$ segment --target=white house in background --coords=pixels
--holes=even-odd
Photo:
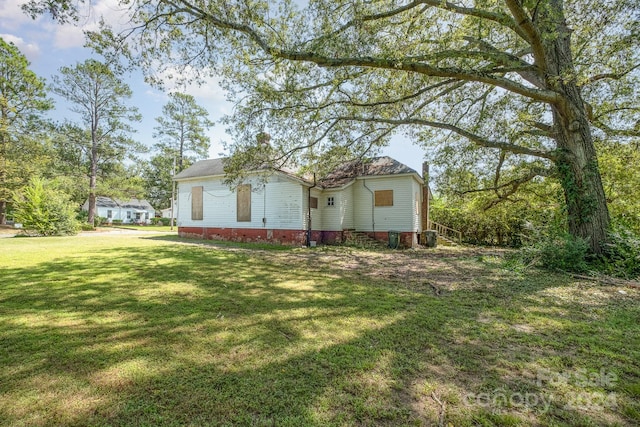
[[[172,208],[170,207],[161,210],[161,217],[164,218],[171,218],[172,216]],[[177,216],[177,204],[173,212],[173,218],[175,219]]]
[[[389,157],[379,157],[371,159],[346,163],[315,183],[284,171],[255,171],[233,190],[225,184],[224,159],[213,159],[198,161],[174,177],[178,187],[177,222],[179,235],[213,239],[243,241],[270,241],[289,244],[304,244],[310,241],[329,244],[343,242],[351,232],[362,233],[382,241],[387,241],[390,231],[398,232],[401,244],[407,247],[416,245],[423,226],[423,201],[427,193],[424,181],[416,171]]]
[[[96,200],[96,215],[107,219],[109,223],[115,220],[122,220],[122,223],[128,223],[149,224],[151,218],[155,217],[155,210],[146,200],[132,199],[125,201],[102,196],[98,196]],[[88,211],[88,199],[82,206],[83,210]]]

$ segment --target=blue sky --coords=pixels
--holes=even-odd
[[[50,82],[60,67],[71,65],[91,57],[91,51],[83,47],[84,41],[83,30],[96,29],[99,17],[104,16],[107,21],[117,24],[122,14],[118,11],[117,0],[93,0],[91,10],[87,9],[78,25],[60,25],[42,17],[34,21],[20,11],[20,5],[27,0],[0,0],[0,36],[6,41],[13,42],[29,60],[33,71]],[[156,124],[155,118],[161,115],[161,108],[167,101],[167,95],[145,83],[141,73],[138,72],[124,78],[134,93],[129,103],[138,107],[143,117],[142,121],[134,126],[139,130],[134,137],[149,147],[153,144],[153,129]],[[210,157],[218,157],[225,154],[222,145],[222,141],[230,141],[230,136],[225,133],[224,125],[217,123],[224,115],[232,112],[233,104],[227,101],[224,92],[220,89],[215,80],[211,79],[203,86],[194,85],[181,90],[194,96],[199,104],[208,110],[210,117],[217,124],[209,132],[211,144]],[[384,149],[382,154],[390,156],[421,173],[424,151],[399,135],[394,138],[390,146]],[[76,119],[65,101],[51,94],[55,101],[55,110],[49,114],[54,120]],[[171,89],[172,85],[168,83],[166,88]]]

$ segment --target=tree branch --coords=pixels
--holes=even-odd
[[[552,152],[536,150],[510,143],[497,141],[492,141],[472,133],[457,126],[445,123],[414,118],[402,119],[368,118],[364,117],[345,116],[338,119],[348,121],[373,122],[390,124],[398,126],[403,125],[422,125],[451,131],[475,143],[476,145],[488,148],[494,148],[518,154],[526,155],[543,158],[550,160],[556,160],[556,155]]]
[[[166,1],[177,9],[173,13],[196,14],[220,29],[228,29],[244,34],[266,53],[276,58],[314,63],[319,66],[330,67],[343,67],[348,66],[406,71],[434,77],[453,78],[468,81],[474,81],[497,86],[525,97],[548,103],[555,103],[559,101],[559,95],[553,91],[531,88],[507,78],[492,75],[486,72],[448,67],[439,68],[420,62],[406,62],[388,58],[365,57],[339,57],[333,58],[310,51],[302,51],[285,49],[273,46],[252,27],[248,25],[224,20],[215,16],[185,0],[179,0],[185,7],[180,7],[174,1],[168,0]],[[438,1],[426,0],[425,4],[456,10],[465,10],[466,14],[472,15],[471,11],[476,11],[478,16],[494,20],[498,19],[496,14],[469,9]],[[505,14],[500,20],[504,20]]]

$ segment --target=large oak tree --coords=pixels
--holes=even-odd
[[[191,71],[219,73],[238,105],[231,119],[236,136],[236,153],[269,153],[274,161],[318,161],[366,151],[383,144],[399,129],[415,139],[443,151],[443,155],[472,152],[477,165],[494,172],[494,191],[505,196],[527,181],[543,175],[557,178],[564,189],[569,232],[589,240],[592,252],[601,253],[610,220],[594,146],[594,137],[606,140],[626,138],[638,134],[639,5],[636,0],[614,0],[598,2],[550,0],[407,1],[313,0],[299,7],[295,1],[231,0],[130,0],[132,27],[126,35],[140,49],[139,62],[148,69],[183,63]],[[27,7],[33,13],[51,12],[63,20],[74,3],[68,0],[52,1],[33,0]],[[269,132],[272,150],[252,150],[257,132]],[[247,155],[235,166],[247,165]]]

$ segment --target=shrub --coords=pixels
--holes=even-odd
[[[20,191],[14,193],[13,197],[15,205],[15,216],[16,222],[22,223],[23,228],[27,233],[44,236],[76,234],[78,230],[78,223],[73,205],[68,196],[59,191],[48,181],[38,178],[33,178],[27,186]]]
[[[515,254],[515,258],[520,260],[524,265],[537,265],[550,270],[557,270],[575,272],[584,272],[588,270],[587,256],[589,248],[587,242],[565,232],[558,234],[553,234],[536,241],[532,244],[522,248]],[[516,264],[513,259],[508,262]]]
[[[567,233],[542,241],[539,245],[539,252],[541,265],[546,268],[552,270],[560,270],[578,272],[585,272],[588,268],[586,258],[589,248],[587,242],[581,239]]]
[[[112,221],[112,225],[121,225],[123,224],[123,220],[119,219],[115,219],[113,220]]]
[[[88,219],[88,211],[82,210],[80,210],[76,215],[76,220],[81,223],[87,223]]]
[[[94,219],[94,223],[95,227],[98,227],[109,222],[109,219],[105,217],[96,216]]]
[[[604,273],[623,278],[636,278],[640,276],[640,236],[635,234],[630,230],[625,228],[621,228],[610,233],[609,241],[605,247],[605,253],[598,261],[598,269]]]
[[[151,223],[154,225],[170,226],[170,218],[158,217],[156,217],[151,219]]]

